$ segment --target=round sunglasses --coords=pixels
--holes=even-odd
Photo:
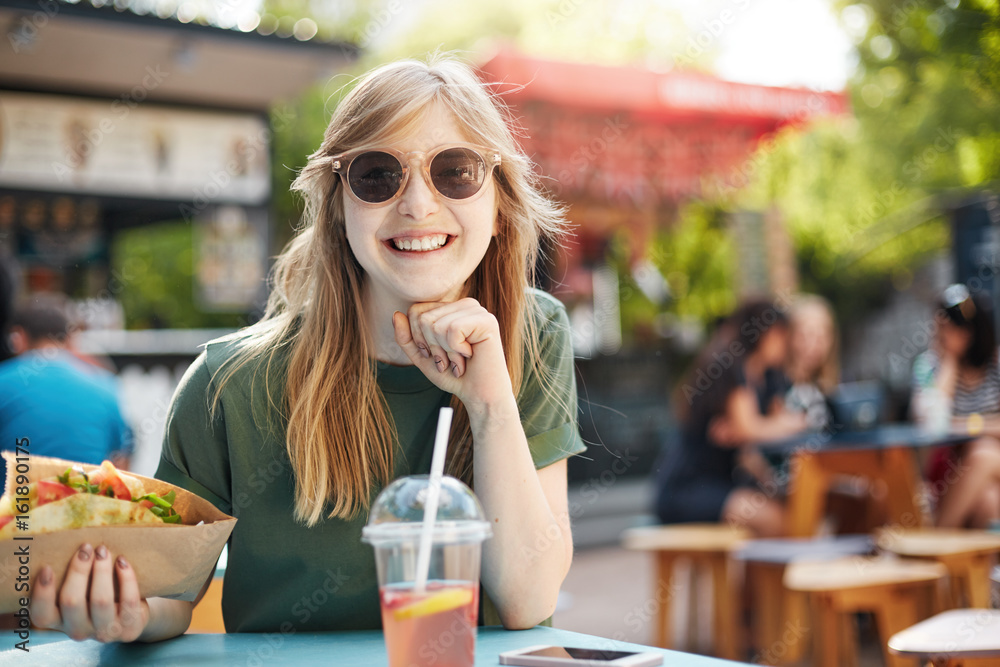
[[[410,164],[415,160],[421,164],[425,180],[438,195],[450,201],[466,201],[482,192],[484,185],[501,161],[500,150],[465,144],[447,144],[425,153],[417,151],[406,153],[389,148],[361,149],[334,156],[332,160],[333,171],[339,174],[351,196],[362,204],[379,206],[388,204],[399,198],[404,190],[410,173]]]

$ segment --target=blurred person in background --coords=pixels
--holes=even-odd
[[[780,370],[786,363],[789,333],[787,318],[768,302],[750,302],[741,308],[719,327],[675,395],[683,430],[679,449],[665,458],[659,472],[657,511],[663,523],[724,522],[748,528],[759,536],[781,536],[784,530],[785,510],[765,460],[754,447],[756,443],[790,436],[807,428],[806,416],[785,410],[783,400],[788,384]]]
[[[16,442],[27,438],[29,453],[97,464],[107,458],[126,470],[131,444],[131,433],[124,421],[119,407],[116,378],[108,372],[81,361],[70,351],[72,329],[64,298],[53,295],[33,295],[15,309],[11,322],[10,340],[16,356],[0,363],[0,450],[14,450]],[[5,469],[0,466],[0,484],[5,476]]]
[[[950,428],[979,437],[960,446],[940,448],[933,452],[928,463],[927,474],[932,494],[938,499],[936,522],[941,527],[987,528],[1000,518],[1000,370],[992,306],[988,295],[983,293],[972,295],[964,284],[954,284],[944,291],[936,313],[937,330],[933,346],[914,360],[911,409],[916,421],[926,424],[935,420],[935,412],[947,412],[951,418]]]
[[[810,430],[823,431],[834,428],[833,417],[828,400],[834,394],[840,380],[839,341],[835,316],[829,302],[819,295],[803,294],[795,299],[789,312],[790,332],[789,356],[785,371],[791,386],[785,397],[785,405],[789,410],[805,414]],[[872,504],[867,480],[862,477],[838,475],[826,498],[827,513],[833,529],[840,534],[866,533],[884,521],[881,506]],[[784,481],[790,478],[790,457],[783,457],[777,476]]]
[[[839,381],[839,341],[834,314],[828,302],[818,295],[802,295],[795,299],[789,314],[790,333],[789,352],[785,372],[791,386],[785,397],[786,407],[790,410],[805,413],[810,429],[821,430],[830,426],[831,416],[827,400],[836,388]]]

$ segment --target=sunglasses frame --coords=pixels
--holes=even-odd
[[[344,189],[354,201],[363,206],[375,208],[390,205],[400,198],[406,187],[410,172],[410,163],[414,160],[419,160],[425,183],[436,195],[449,202],[459,203],[470,202],[481,196],[494,172],[501,163],[501,153],[499,149],[464,143],[451,143],[436,147],[429,151],[421,151],[403,152],[389,147],[370,147],[357,149],[333,156],[331,164],[333,171],[340,175]],[[460,148],[470,150],[477,154],[483,162],[487,170],[485,177],[477,192],[467,198],[453,199],[441,193],[433,182],[430,172],[430,165],[440,153],[453,148]],[[397,159],[402,168],[402,178],[399,188],[393,196],[381,202],[369,202],[362,199],[356,194],[350,184],[348,176],[351,165],[357,157],[370,152],[381,152],[391,155]]]

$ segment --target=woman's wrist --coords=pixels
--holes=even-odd
[[[503,428],[512,421],[520,425],[520,416],[516,400],[512,392],[485,400],[471,400],[463,403],[469,416],[471,430],[474,435],[485,433],[493,433]]]

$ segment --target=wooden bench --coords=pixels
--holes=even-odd
[[[874,548],[874,540],[866,534],[808,539],[794,538],[749,540],[732,557],[745,563],[745,583],[750,597],[751,617],[751,641],[757,662],[764,664],[792,664],[800,661],[810,638],[810,625],[806,593],[786,589],[783,583],[784,573],[789,564],[800,559],[833,560],[846,556],[870,554]]]
[[[886,642],[892,635],[931,615],[935,602],[936,585],[948,574],[943,565],[922,561],[880,557],[850,557],[827,562],[798,562],[788,565],[783,582],[788,589],[808,593],[813,613],[815,631],[813,637],[815,664],[819,667],[842,667],[856,663],[857,643],[854,615],[859,612],[874,612],[886,664],[890,667],[912,667],[912,662],[889,653]]]
[[[681,587],[674,580],[674,569],[677,559],[689,559],[692,565],[690,586],[692,601],[698,570],[710,572],[713,588],[713,640],[717,656],[736,660],[741,649],[736,613],[734,589],[729,554],[750,537],[749,531],[721,524],[676,524],[631,529],[622,534],[624,548],[651,552],[655,558],[656,576],[653,594],[657,610],[654,642],[659,646],[670,649],[672,628],[670,614],[671,603],[675,593]],[[695,618],[689,620],[693,627]]]
[[[990,571],[1000,551],[1000,533],[968,530],[927,528],[906,530],[900,529],[885,529],[878,534],[877,541],[880,548],[903,556],[931,560],[942,564],[947,568],[950,580],[950,594],[945,606],[952,608],[966,607],[983,608],[990,607]]]

